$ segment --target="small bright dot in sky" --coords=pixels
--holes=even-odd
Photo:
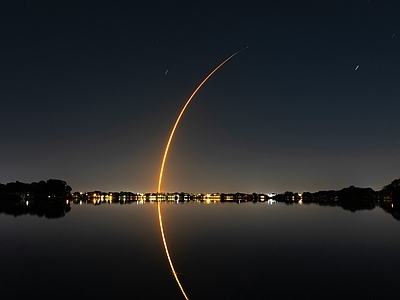
[[[168,68],[165,72],[165,76],[168,72]]]
[[[394,37],[396,33],[395,33],[390,37],[393,38]]]
[[[356,70],[358,70],[359,66],[358,64],[355,69]]]

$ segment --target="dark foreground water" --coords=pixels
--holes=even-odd
[[[256,203],[222,203],[218,204],[186,203],[184,204],[162,204],[164,226],[173,260],[189,299],[398,299],[400,276],[400,222],[379,208],[352,213],[339,207],[323,207],[316,205],[295,205]],[[135,203],[128,205],[72,205],[71,210],[63,218],[55,219],[25,215],[16,218],[4,214],[0,214],[0,271],[0,299],[183,299],[171,273],[160,238],[157,215],[157,205],[148,203],[141,205]]]

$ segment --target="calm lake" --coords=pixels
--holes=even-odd
[[[380,208],[351,212],[342,208],[315,205],[296,205],[257,203],[191,203],[162,205],[164,228],[171,255],[182,284],[189,299],[380,299],[397,298],[399,294],[400,262],[400,222]],[[157,204],[139,204],[135,202],[128,205],[111,204],[93,205],[71,205],[71,209],[64,217],[56,219],[26,215],[16,217],[0,213],[1,268],[0,277],[1,299],[184,299],[172,275],[164,250],[158,225]]]

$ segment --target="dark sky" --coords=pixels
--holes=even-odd
[[[236,51],[249,46],[225,65],[204,85],[187,109],[174,138],[165,170],[163,190],[195,192],[274,192],[337,189],[351,185],[379,188],[400,176],[400,1],[357,1],[182,1],[0,1],[0,99],[1,107],[0,130],[0,182],[20,181],[29,182],[56,178],[66,180],[74,190],[90,190],[147,192],[156,190],[160,163],[169,132],[182,106],[201,80],[221,62]]]

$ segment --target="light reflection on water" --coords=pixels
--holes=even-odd
[[[284,299],[295,297],[302,297],[310,299],[343,298],[387,298],[394,296],[400,264],[399,252],[400,248],[400,223],[379,208],[352,213],[339,207],[323,207],[316,205],[294,205],[258,203],[222,203],[216,204],[186,203],[181,205],[167,204],[162,205],[164,226],[176,269],[190,299]],[[159,236],[157,217],[157,205],[147,203],[143,205],[72,205],[71,210],[65,217],[56,220],[25,216],[16,218],[0,214],[0,231],[2,266],[0,282],[3,291],[7,292],[2,299],[41,297],[45,299],[89,298],[106,299],[122,298],[145,299],[167,298],[178,299],[183,298],[170,272]]]

